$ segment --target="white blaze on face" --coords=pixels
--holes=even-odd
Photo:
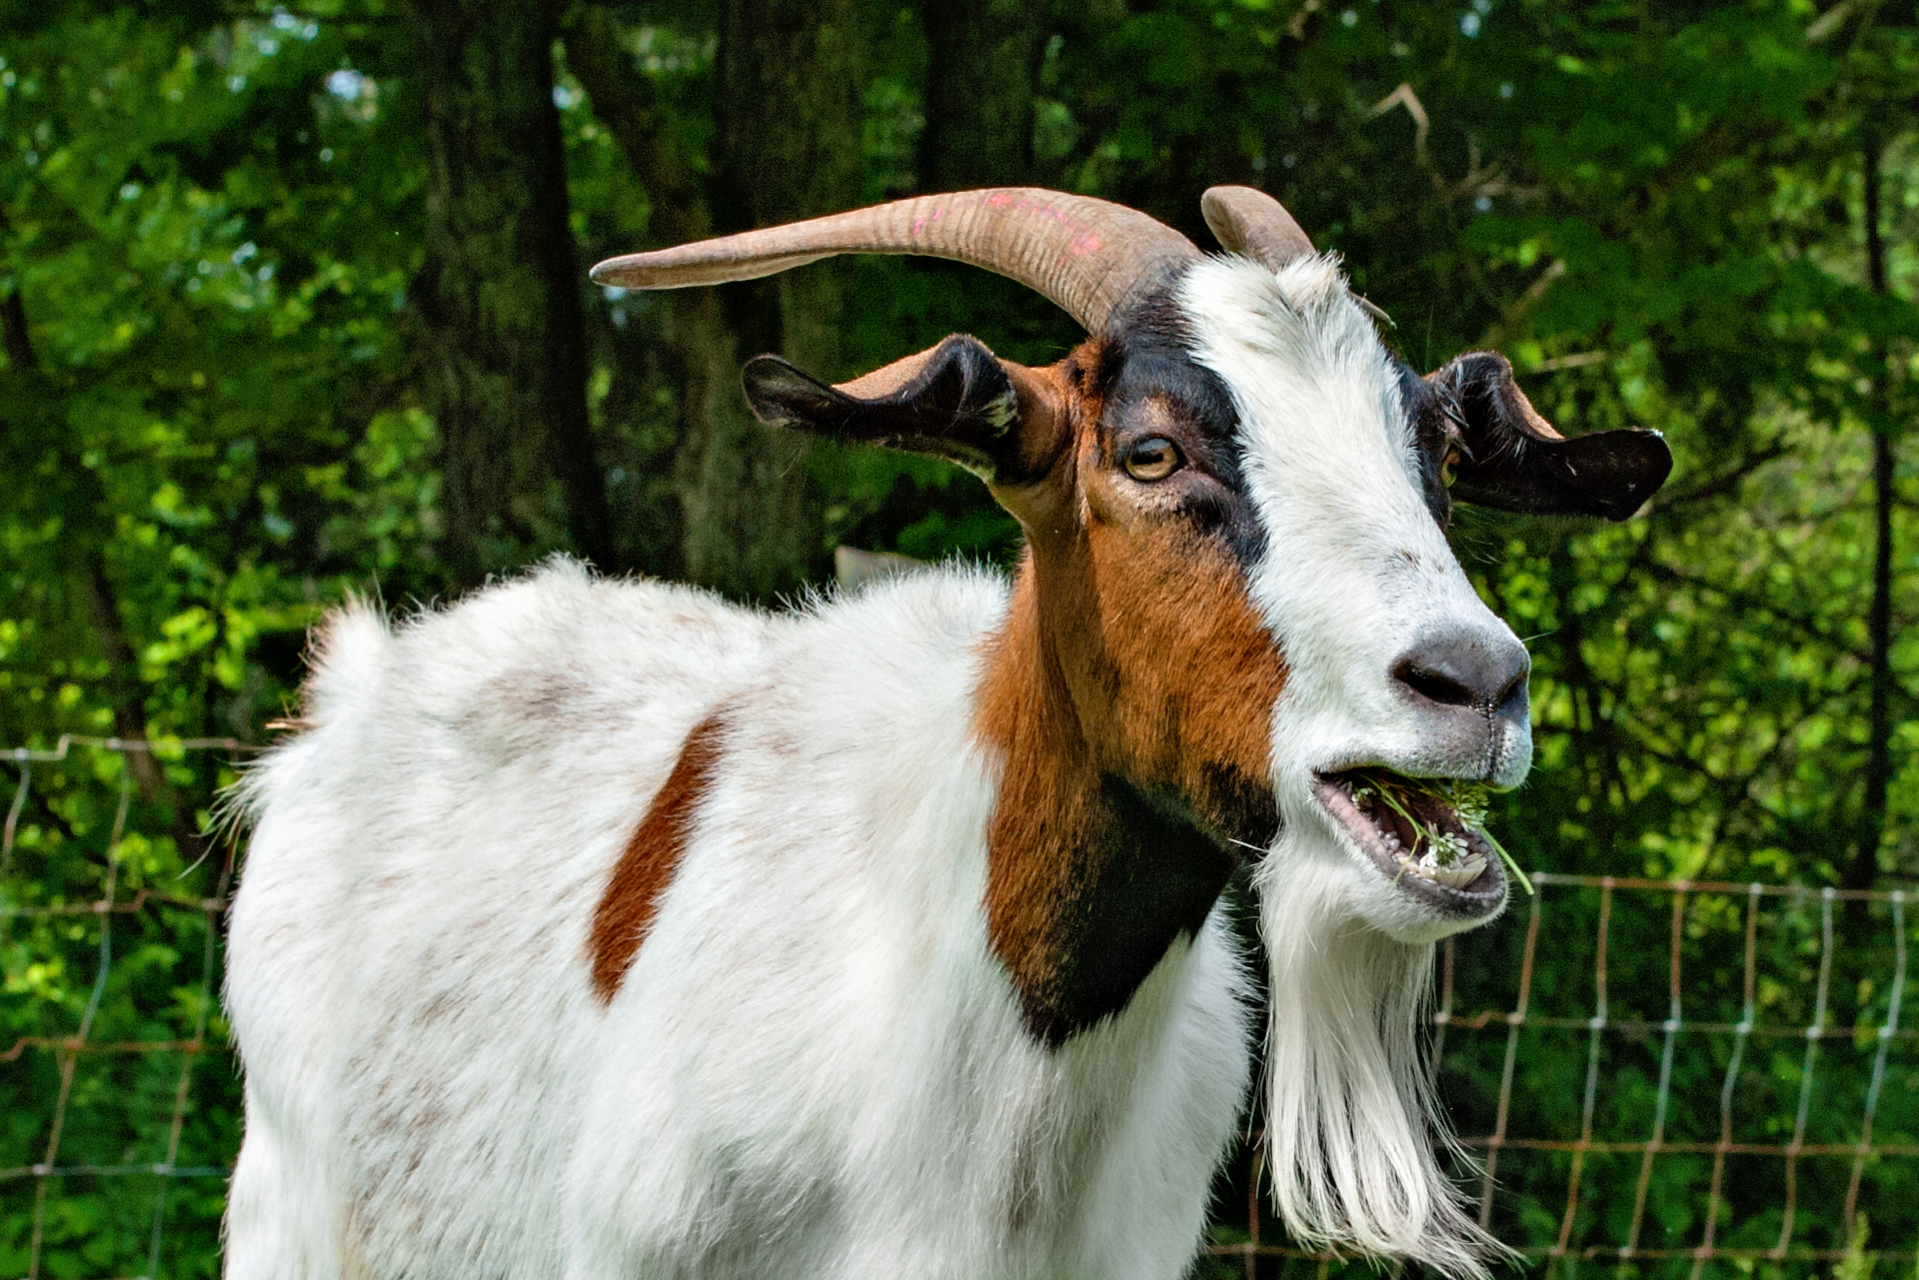
[[[1435,714],[1392,678],[1395,662],[1426,636],[1453,635],[1512,645],[1511,631],[1477,598],[1422,497],[1418,455],[1390,358],[1330,258],[1304,258],[1276,274],[1239,258],[1216,258],[1193,267],[1183,282],[1180,300],[1192,323],[1195,359],[1220,375],[1238,410],[1247,487],[1266,534],[1265,554],[1249,572],[1251,595],[1285,654],[1289,678],[1274,720],[1274,770],[1283,811],[1306,799],[1313,773],[1380,764],[1411,775],[1469,777],[1508,787],[1520,781],[1530,763],[1530,736],[1524,725]]]
[[[1275,273],[1238,258],[1217,258],[1190,269],[1179,296],[1191,326],[1194,358],[1224,380],[1237,410],[1247,490],[1267,537],[1262,557],[1248,569],[1249,592],[1284,654],[1289,675],[1273,717],[1273,770],[1282,831],[1255,874],[1271,981],[1267,1128],[1275,1202],[1296,1236],[1308,1242],[1352,1244],[1375,1254],[1417,1258],[1454,1277],[1485,1276],[1481,1258],[1500,1249],[1467,1219],[1432,1150],[1448,1131],[1420,1059],[1420,1016],[1429,995],[1433,940],[1489,917],[1487,912],[1451,913],[1396,882],[1341,835],[1313,791],[1315,775],[1373,764],[1411,775],[1469,777],[1508,787],[1522,779],[1531,759],[1525,720],[1467,712],[1414,697],[1392,674],[1402,656],[1435,636],[1495,650],[1518,642],[1474,593],[1422,496],[1419,461],[1393,364],[1330,258],[1305,258]]]

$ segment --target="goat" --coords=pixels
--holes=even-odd
[[[1470,353],[1423,379],[1386,351],[1363,304],[1278,203],[1249,188],[1212,188],[1202,209],[1227,254],[1211,256],[1145,214],[1089,198],[1018,188],[933,196],[601,263],[595,281],[662,289],[761,276],[840,252],[916,253],[966,261],[1026,282],[1069,311],[1092,336],[1054,366],[1022,368],[963,334],[839,387],[766,355],[745,365],[747,398],[764,422],[950,458],[980,475],[1028,537],[1014,578],[960,565],[893,578],[777,616],[655,581],[598,581],[564,560],[395,627],[363,603],[336,611],[317,633],[299,733],[276,746],[242,783],[254,834],[231,919],[226,999],[245,1068],[245,1128],[227,1219],[229,1277],[826,1277],[1179,1277],[1193,1260],[1214,1178],[1251,1084],[1249,984],[1221,896],[1249,861],[1270,983],[1266,1137],[1277,1204],[1295,1235],[1479,1277],[1499,1247],[1465,1216],[1433,1150],[1447,1138],[1418,1057],[1434,942],[1502,910],[1507,873],[1456,811],[1428,811],[1467,846],[1449,877],[1414,863],[1356,780],[1408,776],[1514,787],[1530,767],[1526,650],[1475,594],[1443,536],[1454,498],[1525,512],[1628,516],[1665,480],[1671,455],[1645,430],[1562,439],[1531,409],[1502,356]]]

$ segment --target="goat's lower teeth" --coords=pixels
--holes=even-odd
[[[1469,854],[1447,866],[1424,869],[1426,874],[1439,883],[1456,888],[1464,887],[1478,878],[1485,868],[1485,857],[1479,854]]]
[[[1461,888],[1474,882],[1485,869],[1486,860],[1483,854],[1472,853],[1443,866],[1437,864],[1430,852],[1416,860],[1401,852],[1396,859],[1402,868],[1449,887]]]

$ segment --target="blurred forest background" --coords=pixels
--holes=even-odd
[[[753,424],[738,389],[738,364],[764,350],[845,378],[964,330],[1015,360],[1048,363],[1077,341],[1071,321],[1020,287],[950,263],[839,259],[761,282],[651,296],[590,287],[584,269],[600,257],[941,189],[1029,183],[1100,195],[1146,210],[1212,248],[1197,202],[1206,185],[1244,182],[1274,193],[1396,323],[1387,339],[1421,370],[1477,346],[1505,350],[1538,408],[1568,434],[1627,424],[1663,429],[1678,460],[1673,480],[1635,521],[1611,528],[1464,511],[1454,542],[1488,599],[1533,646],[1537,771],[1494,811],[1501,837],[1528,868],[1885,890],[1919,885],[1919,309],[1919,12],[1897,2],[1569,3],[1550,0],[665,0],[544,4],[496,0],[12,1],[0,9],[0,748],[53,749],[62,735],[265,744],[300,680],[304,628],[350,592],[403,608],[445,599],[558,550],[770,604],[828,580],[835,546],[1011,562],[1017,531],[971,478],[932,462],[812,444]],[[209,821],[238,752],[161,748],[16,762],[7,781],[0,1034],[196,1047],[101,1059],[53,1044],[16,1045],[0,1095],[0,1270],[10,1275],[215,1274],[218,1177],[121,1179],[35,1175],[31,1166],[225,1166],[237,1141],[237,1087],[219,1032],[209,915],[77,907],[103,896],[218,900],[235,855]],[[1817,928],[1779,934],[1792,980],[1758,988],[1784,1022],[1823,955],[1834,975],[1814,1017],[1869,1029],[1896,1015],[1885,904],[1842,905],[1836,961]],[[1895,1050],[1880,1133],[1919,1143],[1919,1056],[1908,1038]],[[1699,1190],[1655,1191],[1663,1232],[1696,1241]],[[1591,1004],[1592,956],[1547,934],[1541,983],[1558,953]],[[1885,1165],[1913,1230],[1919,1178],[1911,1159]],[[1521,1204],[1497,1220],[1516,1245],[1553,1236]],[[1492,1058],[1446,1068],[1466,1113]],[[1663,915],[1614,951],[1666,956]],[[1486,954],[1516,957],[1525,903]],[[1648,970],[1650,1018],[1665,1010],[1664,970]],[[1698,1068],[1715,1108],[1723,1048]]]

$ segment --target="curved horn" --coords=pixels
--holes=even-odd
[[[590,276],[596,283],[642,289],[667,289],[762,277],[840,253],[913,254],[963,261],[1020,281],[1063,308],[1092,333],[1098,334],[1127,302],[1173,267],[1201,258],[1198,249],[1183,235],[1143,213],[1102,200],[1034,188],[1001,188],[917,197],[802,222],[742,233],[662,250],[615,257],[595,265]]]
[[[1287,210],[1276,199],[1256,189],[1243,186],[1220,186],[1207,189],[1202,198],[1202,213],[1208,225],[1225,250],[1250,258],[1271,271],[1278,271],[1293,262],[1316,253],[1313,244]],[[1365,297],[1355,294],[1354,300],[1377,321],[1392,327],[1391,317]]]
[[[1263,192],[1247,186],[1218,186],[1208,189],[1202,197],[1202,212],[1207,224],[1226,251],[1249,257],[1274,272],[1315,252],[1313,244],[1293,218],[1277,200]]]

